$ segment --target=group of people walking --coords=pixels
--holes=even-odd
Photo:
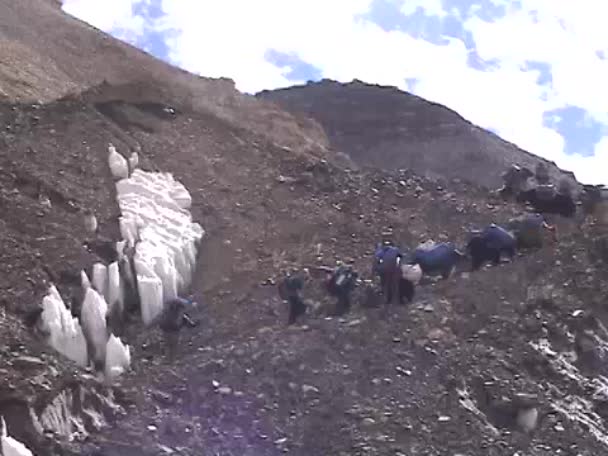
[[[445,279],[449,278],[455,270],[470,259],[470,270],[476,271],[489,262],[495,265],[500,264],[503,258],[513,259],[519,249],[541,248],[547,236],[552,243],[557,241],[557,230],[555,226],[548,223],[540,213],[528,213],[510,220],[502,225],[493,223],[480,230],[470,232],[468,241],[463,252],[451,242],[436,243],[431,240],[424,242],[412,250],[402,248],[391,242],[385,242],[377,245],[372,257],[372,284],[376,281],[387,305],[396,300],[400,305],[413,300],[416,288],[423,276],[441,276]],[[337,298],[334,315],[343,315],[351,309],[351,293],[360,282],[358,273],[350,265],[341,265],[334,269],[322,268],[327,272],[324,282],[324,288],[329,295]],[[294,324],[306,311],[306,306],[301,294],[310,276],[307,270],[290,273],[278,283],[279,296],[289,305],[288,325]]]

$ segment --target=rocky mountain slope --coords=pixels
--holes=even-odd
[[[321,278],[314,267],[349,259],[367,279],[371,249],[384,234],[410,247],[427,238],[450,239],[462,245],[467,229],[520,214],[524,208],[489,198],[484,187],[459,181],[438,182],[410,171],[349,170],[331,162],[334,152],[315,122],[235,92],[228,83],[195,77],[171,68],[60,13],[51,1],[0,2],[0,36],[31,52],[15,54],[21,61],[0,71],[0,87],[7,99],[0,108],[0,405],[11,435],[27,444],[38,455],[279,455],[356,455],[419,454],[513,455],[602,454],[608,445],[603,370],[607,334],[604,328],[608,250],[601,228],[559,218],[560,245],[522,254],[512,263],[474,273],[461,271],[449,280],[423,284],[411,306],[391,308],[387,315],[358,288],[353,313],[344,319],[326,318],[332,303],[321,290]],[[116,238],[118,213],[107,163],[107,144],[111,142],[126,155],[137,150],[144,169],[172,172],[193,194],[192,215],[206,229],[193,290],[201,304],[199,328],[185,334],[175,362],[164,359],[158,331],[144,331],[138,317],[128,322],[125,339],[133,348],[133,369],[112,386],[58,357],[23,325],[24,312],[39,302],[51,279],[67,295],[80,269],[100,259],[81,247],[85,239],[79,208],[95,209],[103,236]],[[273,285],[281,271],[291,266],[309,266],[314,276],[304,292],[312,307],[301,327],[285,328],[286,312]],[[44,47],[54,48],[53,64],[78,67],[74,75],[45,80],[32,53],[42,56]],[[538,424],[527,433],[517,423],[518,412],[538,411]],[[141,68],[124,66],[124,54],[139,61]],[[28,22],[40,28],[38,39],[24,27]],[[107,58],[86,54],[87,45]],[[2,63],[12,48],[0,47]],[[25,77],[17,73],[17,68],[31,68]],[[200,94],[194,104],[185,94]],[[49,197],[51,205],[41,203],[40,195]]]
[[[347,154],[358,164],[389,170],[408,168],[428,177],[448,179],[459,178],[491,187],[501,186],[500,173],[513,162],[533,168],[540,161],[546,162],[553,177],[565,176],[574,183],[574,175],[557,168],[555,164],[539,158],[470,123],[457,113],[443,106],[391,87],[366,84],[360,81],[343,84],[328,79],[296,87],[261,92],[256,96],[260,99],[273,101],[290,112],[314,118],[323,126],[333,149]]]
[[[315,122],[308,120],[296,120],[289,114],[272,106],[261,104],[235,90],[233,81],[224,78],[216,79],[202,78],[177,69],[103,33],[93,27],[63,13],[54,0],[26,0],[18,2],[2,0],[0,4],[0,45],[2,56],[0,63],[0,99],[16,101],[50,101],[72,93],[78,93],[106,81],[112,85],[143,84],[157,92],[159,99],[168,97],[175,102],[207,111],[243,128],[266,133],[281,146],[296,146],[310,153],[320,153],[327,144],[323,132]]]

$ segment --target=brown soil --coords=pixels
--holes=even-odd
[[[285,328],[286,310],[272,284],[287,267],[332,265],[337,260],[351,260],[367,278],[371,251],[383,232],[392,229],[392,239],[411,247],[428,237],[464,242],[467,229],[520,214],[524,208],[488,198],[487,189],[447,178],[441,183],[408,171],[346,170],[336,164],[317,123],[286,114],[271,105],[237,94],[227,83],[196,78],[165,66],[141,54],[141,62],[160,71],[144,84],[130,78],[96,85],[90,73],[57,79],[67,84],[41,103],[0,104],[0,348],[0,412],[7,420],[9,431],[40,455],[277,455],[457,455],[599,455],[607,450],[585,427],[554,411],[556,401],[575,395],[589,399],[602,424],[606,412],[602,398],[559,373],[528,344],[544,337],[562,352],[578,349],[568,334],[582,334],[586,328],[602,334],[598,321],[606,321],[606,239],[599,227],[559,219],[560,245],[522,254],[514,262],[421,285],[414,302],[407,307],[366,307],[364,287],[358,288],[353,312],[344,319],[325,318],[333,303],[322,292],[318,273],[303,292],[314,308],[296,328]],[[137,317],[128,322],[126,341],[133,346],[133,369],[111,388],[57,356],[23,326],[24,313],[39,303],[51,279],[67,299],[76,294],[74,283],[79,270],[100,258],[82,248],[85,237],[79,208],[95,209],[103,236],[116,239],[117,210],[106,155],[110,141],[125,155],[138,150],[143,169],[170,171],[187,186],[193,197],[192,215],[206,230],[194,283],[201,326],[185,333],[175,362],[165,360],[157,331],[144,332]],[[90,63],[91,72],[115,71],[122,78],[129,72],[123,53],[135,56],[135,51],[79,24],[54,32],[40,18],[66,25],[51,1],[0,2],[0,33],[41,54],[42,42],[3,21],[29,18],[42,34],[65,33],[64,44],[75,42],[71,32],[98,51],[106,41],[103,64],[67,45],[48,54],[60,72],[77,58]],[[541,417],[535,431],[526,433],[516,426],[517,393],[531,394]],[[604,373],[598,358],[581,356],[577,365],[590,379]],[[9,100],[31,97],[2,79]],[[53,85],[29,80],[38,97]],[[187,95],[204,87],[208,90],[193,103]],[[176,116],[162,115],[164,103],[176,109]],[[39,192],[51,199],[51,209],[40,204]],[[478,415],[463,406],[472,404],[479,409]]]

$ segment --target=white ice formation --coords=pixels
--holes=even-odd
[[[83,269],[81,272],[81,286],[83,290],[85,290],[90,287],[91,287],[91,284],[89,279],[85,271]]]
[[[70,310],[67,308],[55,286],[51,286],[47,295],[43,299],[42,305],[43,309],[41,316],[41,326],[43,330],[48,333],[48,343],[57,351],[81,366],[86,368],[88,361],[88,355],[86,341],[81,327],[77,319],[72,316]]]
[[[107,298],[107,267],[101,263],[96,263],[93,265],[92,278],[92,284],[94,289],[101,295]]]
[[[129,169],[127,160],[120,154],[112,144],[109,144],[108,151],[108,163],[112,174],[115,179],[120,179],[127,178],[129,174]]]
[[[111,334],[106,346],[105,371],[106,378],[113,379],[120,375],[130,367],[131,358],[130,347],[122,343],[121,339]]]
[[[33,454],[24,444],[19,441],[8,435],[7,427],[3,417],[0,417],[0,426],[1,428],[0,433],[1,444],[0,446],[2,456],[33,456]]]
[[[121,281],[118,262],[113,262],[108,266],[107,271],[108,275],[107,280],[107,301],[110,312],[116,305],[120,310],[121,315],[124,308],[124,293]]]
[[[139,161],[139,158],[137,152],[133,152],[130,156],[128,160],[130,170],[131,170],[132,173],[138,165]]]
[[[92,361],[97,365],[103,366],[107,378],[115,378],[129,368],[131,360],[131,349],[117,337],[109,332],[106,321],[107,314],[123,316],[125,301],[125,286],[135,286],[133,278],[129,278],[130,255],[125,256],[125,247],[136,249],[132,259],[139,293],[142,319],[146,326],[161,312],[164,302],[186,291],[190,286],[197,256],[197,246],[205,232],[198,223],[193,223],[189,210],[193,201],[186,188],[168,173],[147,172],[137,168],[139,160],[137,153],[133,152],[127,161],[111,143],[108,148],[108,162],[112,175],[116,181],[117,198],[121,214],[119,221],[122,240],[116,243],[117,261],[107,265],[98,262],[93,265],[90,280],[85,271],[81,271],[81,285],[84,298],[82,304],[80,324],[78,319],[72,317],[54,286],[43,300],[42,324],[50,333],[49,342],[55,349],[82,366],[86,366]]]
[[[87,288],[81,310],[82,328],[91,349],[91,358],[94,362],[101,363],[105,363],[105,354],[108,337],[108,333],[106,325],[106,316],[108,312],[108,307],[106,302],[100,294],[92,288]]]
[[[118,201],[121,212],[120,226],[122,235],[130,247],[136,246],[134,261],[141,302],[141,311],[143,322],[147,325],[160,313],[163,303],[185,291],[190,285],[195,264],[198,244],[205,232],[198,223],[193,223],[189,209],[191,205],[191,196],[183,185],[175,180],[171,174],[165,173],[148,172],[136,169],[129,178],[120,180],[116,184]]]

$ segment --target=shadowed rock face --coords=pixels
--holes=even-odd
[[[533,168],[541,159],[472,124],[455,112],[445,107],[392,87],[365,84],[359,81],[343,84],[328,79],[321,82],[272,91],[259,92],[258,98],[273,101],[292,112],[311,116],[323,126],[333,148],[349,154],[356,163],[384,169],[409,168],[428,177],[449,179],[458,178],[491,187],[501,185],[500,175],[506,166],[516,162]],[[552,163],[548,163],[552,177],[556,178],[564,173]],[[574,177],[570,172],[565,174],[570,180]]]

